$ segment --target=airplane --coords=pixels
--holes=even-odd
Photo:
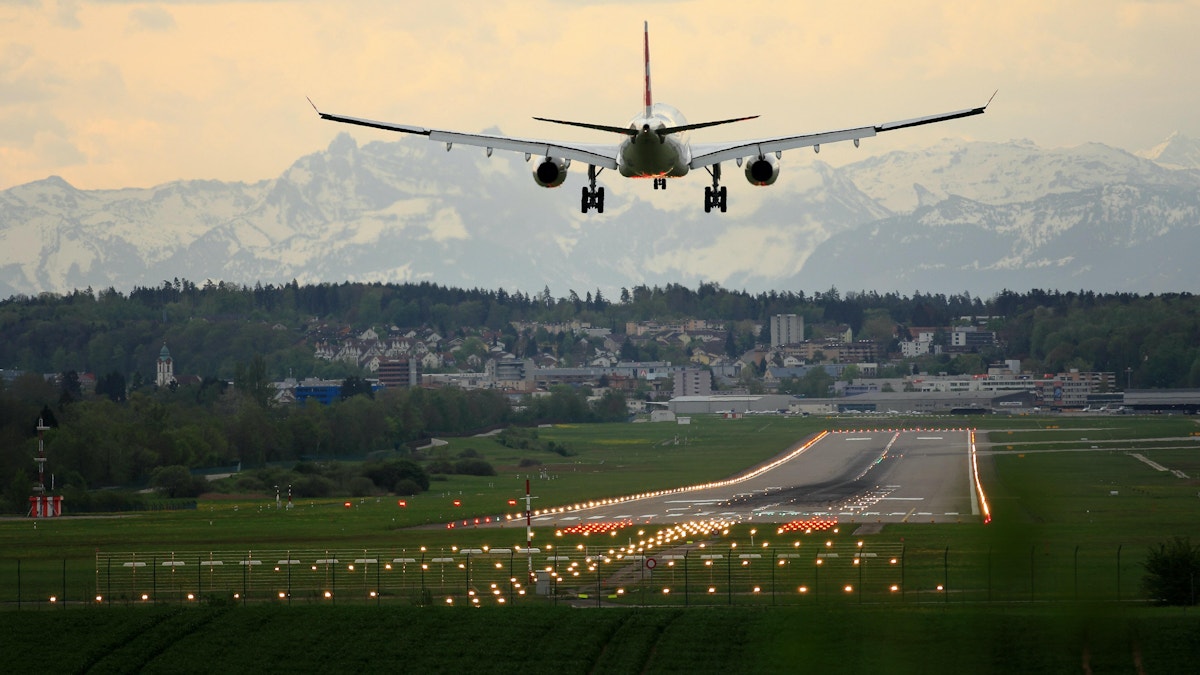
[[[648,22],[644,22],[644,109],[624,127],[535,117],[539,121],[615,133],[624,136],[617,144],[589,144],[451,131],[323,113],[309,100],[321,119],[425,136],[431,141],[444,142],[448,151],[456,144],[484,147],[489,158],[494,149],[523,152],[527,162],[534,156],[542,158],[533,170],[534,181],[541,187],[552,188],[563,185],[572,160],[588,164],[588,185],[582,188],[581,210],[585,215],[594,208],[599,214],[604,212],[604,187],[596,187],[596,178],[604,169],[615,170],[623,177],[653,179],[655,189],[666,189],[667,179],[684,177],[693,169],[704,169],[711,175],[712,185],[705,188],[704,211],[727,211],[727,188],[720,184],[722,162],[733,161],[744,170],[746,179],[753,185],[766,186],[774,184],[778,178],[783,150],[808,147],[819,153],[822,144],[851,140],[857,148],[861,140],[880,133],[983,114],[993,99],[979,107],[862,127],[799,135],[692,145],[690,131],[758,118],[753,116],[689,124],[678,110],[668,104],[652,102]]]

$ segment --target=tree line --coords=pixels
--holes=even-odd
[[[306,462],[315,465],[372,458],[412,458],[417,442],[434,434],[463,434],[515,424],[610,421],[627,417],[624,396],[612,391],[591,404],[588,390],[558,386],[546,396],[532,397],[515,408],[499,391],[408,388],[364,391],[349,379],[343,385],[344,398],[331,404],[276,405],[262,395],[261,380],[252,376],[262,368],[252,364],[240,369],[244,375],[230,386],[216,380],[172,388],[143,388],[119,403],[104,395],[81,396],[67,390],[67,378],[57,385],[32,372],[0,386],[0,474],[9,508],[21,509],[36,478],[37,424],[40,418],[50,429],[45,436],[56,486],[84,490],[98,487],[147,485],[161,467],[249,469]],[[453,472],[478,473],[479,468],[461,458],[451,464]],[[430,456],[427,460],[451,459]]]
[[[427,282],[399,284],[359,283],[249,286],[210,282],[200,285],[177,279],[123,294],[112,289],[12,297],[0,303],[0,367],[46,373],[91,372],[100,377],[118,373],[134,390],[152,378],[156,356],[164,343],[185,359],[184,372],[229,380],[237,366],[262,355],[270,379],[312,376],[337,379],[360,374],[354,365],[314,359],[313,345],[323,323],[359,330],[371,327],[432,328],[445,338],[476,335],[481,329],[498,333],[506,350],[525,357],[543,350],[570,357],[578,341],[514,329],[512,321],[551,323],[578,320],[622,334],[627,322],[692,318],[723,322],[728,328],[727,350],[732,356],[762,342],[771,315],[802,314],[811,335],[822,326],[848,326],[856,337],[874,340],[886,354],[913,327],[943,327],[988,316],[987,329],[998,331],[999,347],[982,351],[977,358],[930,358],[919,365],[931,372],[980,372],[991,359],[1022,359],[1032,371],[1057,372],[1070,368],[1123,373],[1137,387],[1200,386],[1200,352],[1194,338],[1200,325],[1200,299],[1189,293],[1149,295],[1031,290],[1023,293],[1004,290],[988,299],[962,294],[839,292],[836,288],[815,292],[770,291],[753,294],[706,282],[693,289],[677,284],[623,288],[613,301],[597,290],[554,298],[548,287],[535,294],[497,290],[452,288]],[[629,356],[683,359],[687,352],[630,343],[624,353]]]

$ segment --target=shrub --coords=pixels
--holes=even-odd
[[[207,489],[207,481],[202,477],[192,476],[188,468],[181,465],[175,465],[157,468],[151,476],[151,486],[170,498],[193,498],[198,496]]]
[[[423,489],[416,483],[412,479],[404,478],[397,481],[392,489],[393,493],[399,496],[410,496],[418,494]]]
[[[405,459],[395,459],[382,462],[371,462],[363,467],[363,475],[370,479],[374,484],[387,491],[399,494],[396,487],[400,481],[407,480],[419,487],[418,491],[427,490],[429,486],[429,476],[427,472],[413,461]],[[416,494],[414,491],[407,494]]]
[[[376,491],[376,486],[371,480],[364,476],[357,476],[350,479],[349,484],[349,488],[350,496],[355,497],[361,497],[373,495]]]
[[[455,468],[453,464],[447,460],[439,459],[430,462],[426,470],[431,474],[451,474],[455,473]]]
[[[324,498],[332,495],[336,484],[331,480],[323,476],[317,475],[310,475],[299,479],[293,486],[293,493],[296,497],[307,498]]]
[[[1148,597],[1163,604],[1188,606],[1197,604],[1198,591],[1197,586],[1200,581],[1200,545],[1193,546],[1188,538],[1176,537],[1169,542],[1159,544],[1157,548],[1152,546],[1144,563],[1145,573],[1142,583]]]
[[[472,459],[460,459],[454,465],[454,472],[463,475],[486,476],[495,476],[496,472],[493,466],[487,461],[480,459]]]

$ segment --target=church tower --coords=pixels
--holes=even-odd
[[[164,387],[168,386],[175,381],[173,362],[169,351],[165,343],[164,343],[157,361],[156,378],[156,383],[158,387]]]

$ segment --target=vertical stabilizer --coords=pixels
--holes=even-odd
[[[645,116],[649,118],[651,114],[652,102],[650,72],[650,61],[648,31],[648,21],[644,21],[644,53],[645,75],[644,100],[645,110]]]

